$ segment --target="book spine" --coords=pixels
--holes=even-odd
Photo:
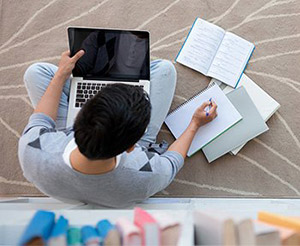
[[[271,224],[272,224],[285,227],[290,229],[295,230],[300,232],[300,221],[297,219],[285,216],[275,214],[261,211],[261,212],[258,213],[258,220],[264,222]]]
[[[194,22],[185,40],[182,46],[175,59],[175,62],[177,62],[177,59],[179,55],[181,52],[181,51],[183,48],[192,30],[198,18],[199,17],[197,17]]]
[[[249,61],[251,58],[255,49],[255,46],[254,46],[249,57],[243,70],[234,88],[235,89],[236,89],[238,85],[245,70],[249,62]]]
[[[68,229],[67,236],[67,244],[70,246],[77,246],[81,245],[81,233],[80,229],[75,227],[72,227]]]

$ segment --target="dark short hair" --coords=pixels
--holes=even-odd
[[[143,135],[150,121],[151,107],[149,98],[142,88],[124,84],[114,84],[105,87],[84,105],[78,114],[74,123],[75,141],[81,153],[90,160],[105,159],[113,157],[123,152],[135,144]]]

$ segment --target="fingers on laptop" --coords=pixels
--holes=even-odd
[[[72,59],[75,64],[84,54],[85,53],[84,50],[80,50],[70,59]]]
[[[62,56],[67,56],[71,58],[69,59],[71,59],[73,63],[75,63],[85,54],[84,50],[80,50],[72,57],[70,57],[71,53],[70,54],[70,50],[66,50],[68,51],[64,51],[62,54]]]
[[[62,52],[61,56],[70,56],[70,51],[68,50],[63,52]]]

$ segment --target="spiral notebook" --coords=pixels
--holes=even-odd
[[[190,157],[192,155],[196,152],[201,149],[217,137],[223,133],[242,119],[242,117],[223,92],[216,83],[212,83],[212,84],[202,91],[201,91],[186,102],[181,105],[168,115],[165,121],[167,126],[175,137],[177,139],[185,131],[189,124],[195,111],[203,102],[208,101],[211,97],[213,101],[215,101],[218,106],[217,110],[218,116],[214,120],[199,128],[192,142],[189,150],[187,155]]]

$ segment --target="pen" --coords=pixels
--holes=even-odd
[[[209,112],[212,106],[212,98],[209,99],[210,102],[209,106],[205,108],[206,114],[206,116],[209,116]]]

